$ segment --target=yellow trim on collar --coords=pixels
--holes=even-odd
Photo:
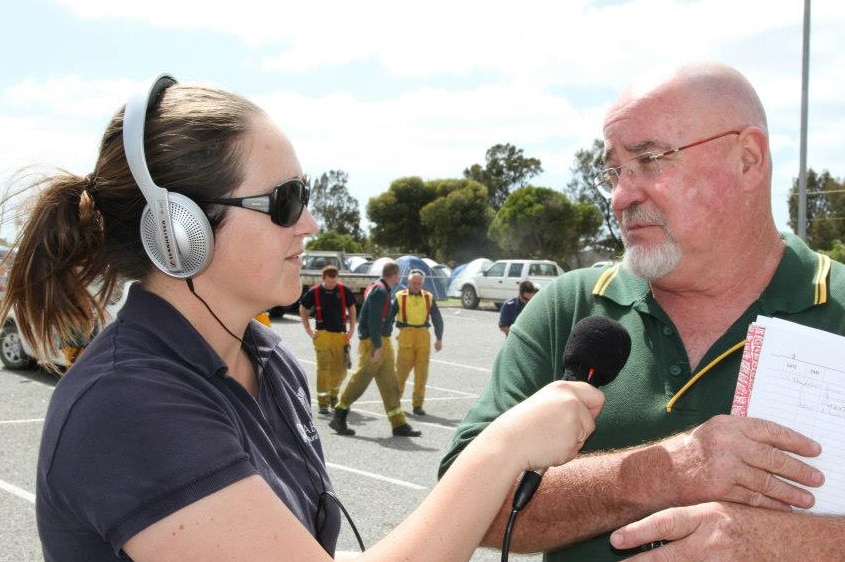
[[[813,281],[814,285],[814,305],[823,304],[827,302],[828,287],[827,286],[827,279],[831,265],[831,260],[829,256],[823,254],[817,253],[818,261],[816,275]]]
[[[691,377],[683,387],[671,397],[666,406],[667,413],[672,411],[675,404],[687,390],[691,387],[719,362],[734,352],[740,349],[743,349],[747,340],[743,339],[721,354],[716,358],[701,369],[698,373]]]
[[[604,271],[595,284],[592,292],[594,296],[603,296],[609,285],[618,273],[621,264],[617,264]]]

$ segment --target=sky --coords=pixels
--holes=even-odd
[[[359,201],[364,219],[367,200],[388,190],[393,179],[416,175],[426,180],[462,177],[463,169],[485,162],[486,149],[506,142],[541,160],[544,172],[531,183],[560,190],[569,182],[576,152],[601,137],[604,112],[622,88],[642,75],[695,60],[718,60],[734,66],[751,79],[767,109],[774,165],[773,208],[778,228],[788,229],[787,191],[799,174],[801,117],[804,2],[795,0],[524,0],[520,2],[441,0],[411,3],[379,0],[299,2],[255,0],[0,0],[3,14],[0,37],[0,181],[7,192],[16,171],[32,164],[57,166],[82,175],[92,171],[104,126],[133,91],[164,71],[183,81],[202,82],[238,92],[261,105],[290,137],[305,171],[314,177],[334,169],[347,172],[349,193]],[[845,99],[840,90],[845,69],[845,1],[813,0],[811,8],[808,97],[807,167],[841,178],[845,175]],[[8,211],[3,213],[2,236],[15,231]]]

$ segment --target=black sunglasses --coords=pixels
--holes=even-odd
[[[277,186],[268,194],[250,197],[234,198],[218,198],[200,201],[200,203],[236,206],[269,214],[273,223],[285,227],[294,226],[301,216],[303,211],[307,206],[311,192],[302,178],[293,178]]]

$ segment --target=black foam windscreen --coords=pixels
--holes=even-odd
[[[626,363],[631,351],[631,339],[629,333],[618,321],[602,316],[590,316],[582,319],[575,324],[566,345],[563,358],[565,371],[563,380],[577,380],[587,382],[597,387],[605,385],[614,380]]]

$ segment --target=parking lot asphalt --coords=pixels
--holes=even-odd
[[[356,525],[366,546],[372,545],[392,529],[419,504],[435,485],[437,465],[451,440],[455,427],[489,378],[491,367],[504,338],[497,326],[498,315],[492,307],[470,310],[447,306],[442,308],[445,326],[442,352],[432,353],[424,416],[409,415],[407,420],[424,434],[419,438],[393,438],[375,383],[353,406],[348,422],[358,433],[353,437],[338,436],[328,427],[329,417],[314,413],[322,441],[330,474],[337,493]],[[38,371],[16,372],[0,369],[0,522],[0,562],[27,562],[43,560],[37,535],[34,512],[35,468],[43,420],[55,381],[53,376]],[[314,393],[315,368],[313,347],[296,316],[272,320],[272,325],[303,365]],[[348,524],[343,522],[338,551],[358,551],[357,542]],[[500,552],[490,549],[477,549],[472,561],[491,562],[500,559]],[[510,560],[518,562],[539,561],[540,555],[510,555]],[[402,402],[410,413],[410,379]],[[357,350],[353,350],[353,365],[357,359]]]

